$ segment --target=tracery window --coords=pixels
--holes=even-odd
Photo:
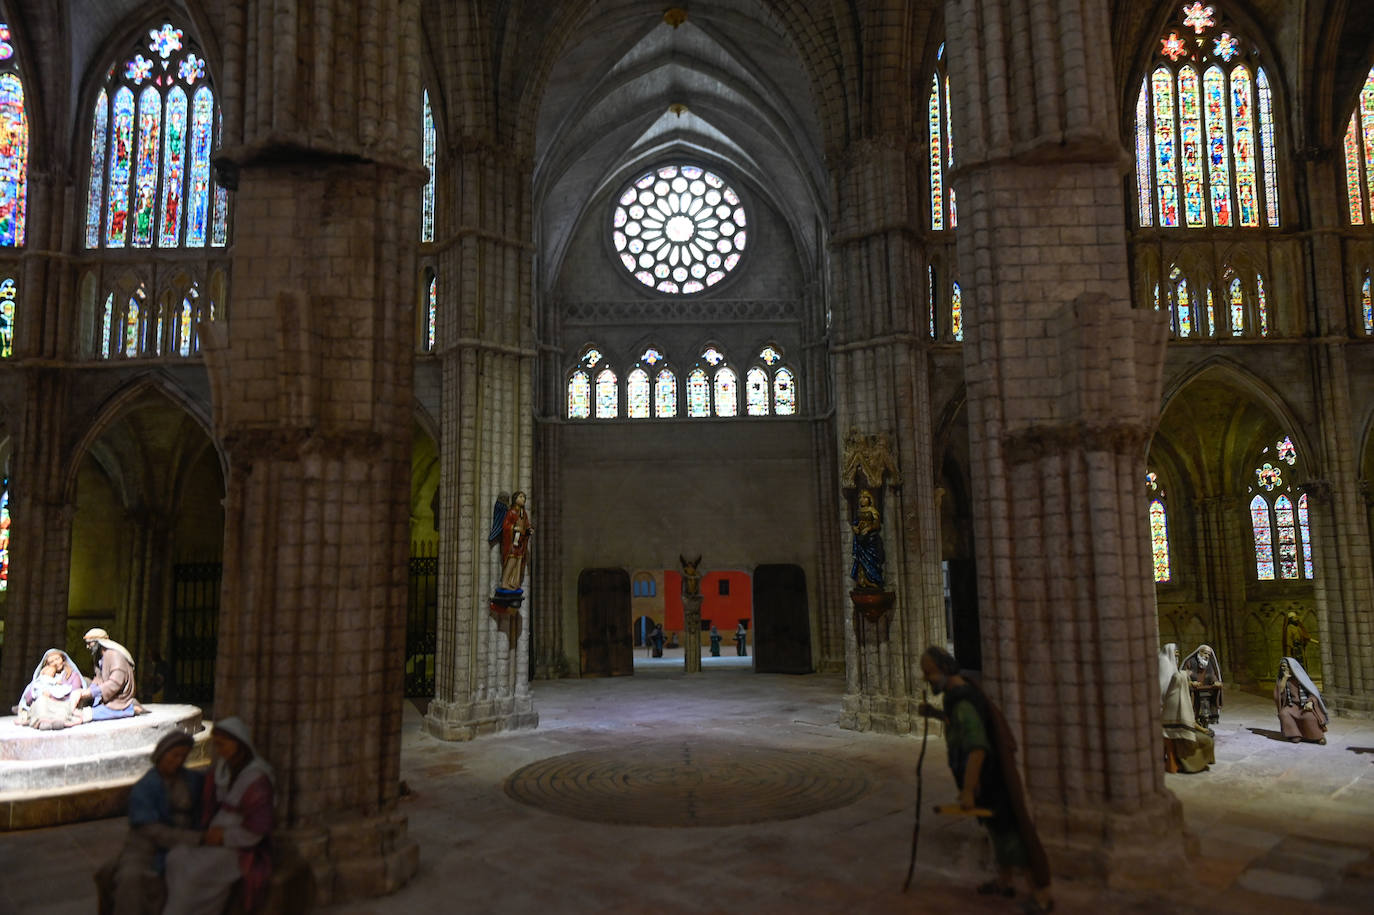
[[[591,417],[592,391],[591,371],[603,362],[603,354],[596,347],[587,347],[580,358],[578,366],[569,376],[566,384],[567,398],[567,414],[570,419],[585,419]]]
[[[746,412],[751,416],[766,416],[772,414],[781,416],[794,415],[796,411],[795,375],[785,364],[782,348],[770,342],[762,347],[756,357],[755,363],[746,374]]]
[[[25,241],[29,139],[28,116],[24,86],[18,67],[18,61],[9,26],[0,22],[0,247],[21,247]]]
[[[437,338],[437,319],[438,295],[437,272],[430,268],[425,271],[425,278],[423,294],[424,298],[424,305],[423,309],[424,321],[422,329],[423,351],[428,352],[433,352]]]
[[[937,338],[936,319],[936,307],[937,289],[936,270],[933,264],[928,266],[928,315],[929,335],[932,340]]]
[[[1267,336],[1270,328],[1270,314],[1263,272],[1243,273],[1231,265],[1223,265],[1219,293],[1207,281],[1190,277],[1179,264],[1170,266],[1167,283],[1162,288],[1155,286],[1155,307],[1159,310],[1166,302],[1170,311],[1171,334],[1177,338],[1212,338],[1226,334],[1228,324],[1231,336],[1245,336],[1248,327],[1257,326],[1261,336]]]
[[[611,241],[624,268],[642,285],[662,293],[688,295],[698,293],[721,282],[738,264],[747,244],[746,213],[739,195],[718,174],[693,164],[672,164],[656,168],[635,179],[621,194],[612,213]]]
[[[422,101],[422,151],[424,164],[429,174],[428,179],[422,191],[422,206],[421,243],[434,242],[435,191],[436,187],[436,159],[437,137],[428,91],[424,89]]]
[[[931,78],[927,104],[928,142],[928,159],[930,195],[931,229],[957,228],[957,208],[954,188],[949,185],[948,177],[954,166],[953,141],[951,125],[951,108],[949,94],[949,82],[944,59],[945,46],[942,42],[937,51],[937,64]]]
[[[1344,140],[1344,156],[1349,219],[1351,225],[1374,224],[1374,69],[1370,70],[1360,93],[1356,109],[1352,114]]]
[[[1147,496],[1149,500],[1149,518],[1154,574],[1154,579],[1158,583],[1171,581],[1167,510],[1164,491],[1155,472],[1148,472],[1146,476]]]
[[[1192,1],[1181,6],[1180,20],[1168,26],[1161,37],[1152,72],[1142,79],[1136,107],[1136,163],[1139,225],[1164,227],[1275,227],[1279,225],[1278,180],[1272,90],[1257,47],[1225,26],[1215,7]]]
[[[1283,579],[1313,579],[1314,569],[1308,496],[1304,493],[1297,494],[1292,485],[1293,468],[1297,462],[1297,451],[1290,437],[1285,437],[1273,445],[1265,447],[1260,454],[1260,464],[1255,470],[1255,483],[1250,487],[1253,494],[1249,508],[1254,539],[1257,576],[1260,581],[1273,581],[1277,577]]]
[[[177,27],[168,22],[149,31],[126,56],[111,64],[93,107],[86,215],[86,248],[197,248],[226,246],[228,237],[229,204],[227,190],[214,182],[210,165],[212,149],[218,144],[220,112],[199,48]]]
[[[962,341],[963,337],[962,324],[962,292],[960,284],[956,281],[952,284],[950,309],[951,333],[955,341]]]
[[[673,416],[676,410],[675,381],[670,370],[663,366],[664,357],[661,351],[653,346],[647,346],[640,355],[637,365],[627,377],[627,417],[634,419],[646,419],[654,415],[656,406],[658,416]],[[670,384],[671,388],[655,390],[657,385]],[[670,407],[671,412],[663,413],[663,407]],[[671,391],[670,400],[660,400],[659,396],[668,398]]]
[[[603,368],[597,373],[595,383],[595,415],[597,419],[617,418],[618,414],[618,380],[615,371],[608,366]]]

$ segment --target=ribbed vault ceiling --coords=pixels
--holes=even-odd
[[[534,199],[545,288],[553,286],[572,234],[594,200],[611,184],[615,189],[643,169],[674,156],[686,157],[723,170],[729,177],[744,176],[767,196],[791,227],[800,251],[814,248],[818,221],[824,225],[826,187],[819,132],[806,75],[789,47],[753,0],[726,4],[692,3],[688,20],[675,28],[664,21],[662,6],[638,2],[598,5],[571,38],[554,68],[541,104],[537,126]]]

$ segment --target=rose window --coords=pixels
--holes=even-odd
[[[715,285],[737,266],[747,241],[745,211],[737,194],[717,175],[700,167],[670,165],[648,172],[632,183],[621,195],[613,215],[613,241],[623,265],[640,283],[665,294],[693,294]]]

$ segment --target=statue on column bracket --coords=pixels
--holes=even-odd
[[[500,492],[494,506],[493,517],[488,539],[489,545],[501,544],[501,569],[499,579],[489,606],[492,615],[507,633],[513,648],[519,634],[519,611],[524,597],[522,585],[528,557],[529,543],[534,531],[527,512],[525,492],[516,490],[512,495]]]
[[[699,569],[702,559],[701,555],[690,561],[680,554],[680,562],[682,569],[681,597],[684,613],[685,636],[683,641],[684,649],[685,672],[694,673],[701,671],[700,631],[701,627],[701,607],[704,599],[700,585],[703,576]]]
[[[865,435],[852,426],[845,438],[841,478],[851,507],[852,561],[850,574],[855,586],[850,593],[853,606],[855,631],[862,643],[865,637],[864,621],[879,625],[874,634],[880,640],[885,638],[896,595],[885,588],[885,551],[882,535],[882,506],[886,488],[898,489],[901,485],[901,477],[886,436],[881,434]]]

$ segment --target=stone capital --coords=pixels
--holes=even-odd
[[[1038,424],[1015,430],[1004,435],[1002,443],[1007,461],[1012,465],[1030,463],[1051,455],[1085,452],[1102,452],[1127,455],[1142,454],[1150,433],[1147,427],[1131,423],[1111,424],[1080,422]]]

